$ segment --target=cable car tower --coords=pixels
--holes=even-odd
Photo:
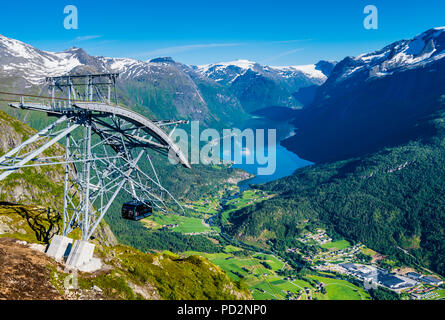
[[[118,105],[118,95],[116,89],[116,81],[119,75],[113,74],[72,75],[47,78],[45,88],[49,95],[45,97],[22,95],[20,102],[9,105],[18,109],[43,112],[56,119],[53,123],[12,150],[0,157],[0,181],[18,170],[28,167],[61,165],[65,166],[63,221],[63,235],[54,237],[47,253],[57,259],[61,259],[72,240],[66,237],[76,228],[80,228],[83,240],[75,242],[67,261],[67,265],[78,267],[90,261],[95,247],[88,242],[119,193],[124,192],[131,196],[134,203],[149,203],[153,209],[162,211],[173,210],[183,211],[181,205],[161,184],[150,156],[147,151],[151,150],[170,157],[185,167],[190,168],[188,160],[171,138],[172,134],[178,125],[189,123],[185,121],[167,120],[153,121],[136,112]],[[60,147],[58,154],[52,154],[48,149]],[[143,162],[145,169],[149,167],[150,174],[140,169]],[[65,144],[64,150],[56,143]]]

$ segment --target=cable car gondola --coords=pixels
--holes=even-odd
[[[122,218],[127,220],[138,221],[152,215],[153,211],[152,204],[148,201],[144,201],[132,200],[132,201],[125,203],[122,208]]]

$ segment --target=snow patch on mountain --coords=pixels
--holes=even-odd
[[[74,52],[66,52],[56,53],[38,50],[31,46],[20,41],[8,38],[0,35],[0,66],[7,75],[13,76],[17,74],[24,74],[27,80],[33,84],[41,84],[47,76],[57,76],[65,74],[74,68],[82,64]]]
[[[197,66],[195,70],[199,74],[204,77],[209,78],[217,82],[221,82],[232,83],[239,77],[245,74],[250,70],[255,71],[259,71],[260,66],[257,63],[247,60],[240,59],[235,61],[226,62],[222,62]]]
[[[94,64],[101,72],[116,72],[121,74],[121,77],[125,79],[138,77],[146,73],[150,72],[150,63],[124,58],[90,57],[81,49],[74,48],[58,53],[39,50],[31,46],[20,41],[8,38],[4,36],[0,35],[0,69],[4,72],[3,76],[18,76],[24,78],[33,85],[40,85],[44,82],[46,77],[61,76],[67,74],[77,67],[90,64],[92,60]]]
[[[146,62],[136,60],[128,58],[115,58],[101,57],[101,62],[102,60],[104,66],[107,71],[112,72],[119,73],[122,79],[127,79],[136,78],[150,72],[150,64]]]
[[[280,72],[282,72],[283,76],[287,76],[288,77],[294,73],[298,73],[298,72],[302,73],[308,77],[310,78],[317,79],[325,81],[327,77],[322,71],[318,70],[315,64],[310,64],[312,65],[289,66],[275,67],[269,67]]]
[[[170,58],[159,58],[148,61],[141,61],[128,58],[93,57],[81,49],[74,48],[58,53],[39,50],[23,42],[0,35],[0,69],[5,77],[18,77],[26,79],[30,84],[37,85],[44,83],[46,77],[62,76],[71,72],[81,65],[91,67],[99,72],[114,72],[119,73],[122,79],[133,79],[147,75],[154,76],[158,73],[169,68],[169,66],[176,63]],[[232,83],[248,72],[276,80],[306,81],[307,85],[314,84],[321,84],[328,78],[315,65],[280,67],[274,67],[262,66],[255,62],[241,59],[233,61],[208,64],[196,67],[186,67],[206,78],[223,83]]]
[[[394,74],[396,72],[419,67],[427,65],[445,57],[445,27],[438,27],[427,31],[418,35],[410,40],[402,40],[394,43],[380,50],[370,53],[364,54],[354,58],[350,57],[345,59],[340,65],[343,69],[338,77],[335,81],[342,81],[352,76],[361,75],[368,77],[382,77]]]
[[[196,67],[196,71],[203,76],[212,79],[217,82],[224,83],[232,83],[245,74],[250,71],[268,78],[279,79],[305,79],[311,83],[320,85],[326,81],[327,77],[316,65],[288,66],[263,66],[255,62],[247,60],[235,60],[237,61],[214,63],[216,64],[207,64]]]
[[[247,60],[239,59],[239,60],[227,62],[222,62],[203,65],[197,67],[197,69],[200,73],[205,74],[211,70],[220,71],[229,67],[237,67],[243,70],[253,69],[256,64],[257,63]]]

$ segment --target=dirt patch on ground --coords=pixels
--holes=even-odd
[[[387,257],[383,255],[379,254],[375,254],[372,258],[372,262],[371,260],[372,263],[377,263],[379,261],[386,259]]]
[[[153,221],[146,219],[144,221],[143,219],[143,224],[147,227],[145,228],[152,229],[159,229],[161,226],[157,223]]]
[[[404,275],[410,272],[418,273],[417,272],[417,270],[413,268],[405,267],[397,269],[394,271],[399,274]]]
[[[15,300],[60,300],[64,298],[51,283],[50,278],[51,271],[49,266],[56,266],[56,263],[42,253],[33,250],[19,241],[14,239],[5,238],[0,240],[0,299]]]
[[[68,273],[64,273],[64,266],[45,255],[37,244],[30,244],[16,239],[4,238],[0,238],[0,300],[101,300],[106,299],[100,288],[64,288],[64,277],[71,275]],[[93,278],[109,270],[105,268],[100,272],[88,275]],[[85,278],[87,274],[79,273]]]

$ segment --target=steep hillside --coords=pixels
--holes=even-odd
[[[122,246],[116,247],[116,239],[106,223],[102,222],[94,236],[98,255],[106,264],[102,271],[94,274],[81,274],[79,280],[79,289],[70,292],[63,288],[63,281],[68,275],[63,272],[63,267],[34,250],[43,250],[54,234],[60,233],[62,227],[60,214],[63,196],[63,168],[43,167],[23,170],[10,176],[0,184],[0,262],[3,271],[0,277],[0,297],[8,299],[177,299],[250,299],[250,293],[241,284],[232,282],[224,271],[202,258],[191,257],[184,260],[178,256],[162,254],[145,254],[133,248]],[[36,131],[5,114],[0,112],[1,129],[0,142],[3,152],[14,147],[21,141]],[[55,154],[63,152],[62,146],[56,146],[50,152]],[[134,229],[125,230],[134,236],[138,236]],[[79,231],[70,235],[74,238],[79,238]],[[26,206],[14,203],[28,204]]]
[[[331,233],[337,233],[349,239],[363,242],[371,248],[383,253],[396,256],[400,259],[409,263],[419,263],[445,275],[445,185],[445,96],[435,108],[439,111],[416,124],[422,133],[419,138],[400,146],[383,149],[376,153],[343,161],[317,165],[297,170],[294,175],[259,187],[280,195],[257,205],[239,211],[231,215],[229,231],[238,238],[253,241],[267,245],[267,240],[295,238],[308,225],[327,227]],[[399,247],[408,251],[413,256],[405,255]]]
[[[17,203],[38,205],[51,207],[57,210],[61,210],[64,207],[60,200],[63,199],[63,192],[64,170],[62,166],[50,167],[46,167],[42,166],[37,168],[26,168],[10,175],[6,180],[0,182],[0,201]],[[35,130],[19,121],[0,111],[0,156],[17,146],[23,141],[35,134]],[[56,145],[47,150],[47,154],[55,155],[56,154],[63,154],[64,150],[60,145]]]
[[[208,299],[217,300],[242,300],[251,298],[249,291],[240,284],[233,283],[221,269],[202,258],[194,256],[184,259],[171,254],[145,254],[130,247],[120,246],[109,249],[99,248],[98,256],[102,258],[106,263],[102,269],[92,274],[82,273],[77,275],[77,281],[73,281],[72,274],[64,272],[64,267],[41,252],[43,248],[38,245],[4,237],[0,242],[0,264],[2,268],[0,275],[0,299],[15,300],[142,300],[190,300],[195,299],[204,300]],[[69,287],[64,286],[69,283]]]
[[[61,166],[40,166],[42,167],[26,168],[22,169],[10,175],[4,180],[0,181],[0,203],[20,204],[37,208],[42,212],[40,218],[30,217],[25,211],[21,213],[20,217],[36,227],[36,234],[43,231],[39,228],[43,216],[46,222],[45,211],[51,210],[52,214],[63,211],[63,196],[64,168]],[[17,146],[23,141],[35,134],[36,131],[23,123],[0,111],[0,156]],[[96,233],[95,237],[104,244],[108,244],[112,245],[117,243],[116,239],[106,223],[102,222]],[[36,235],[41,242],[47,243],[55,232],[60,231],[61,225],[60,217],[51,232],[45,235]],[[63,154],[65,149],[60,145],[57,144],[45,151],[45,154],[53,156]],[[26,231],[22,238],[23,233],[15,232],[14,234],[21,239],[26,239]],[[13,230],[23,230],[22,226],[16,228],[9,226]]]
[[[60,230],[61,217],[40,207],[25,206],[0,203],[0,264],[2,268],[0,275],[0,298],[7,299],[53,300],[102,299],[147,299],[151,300],[168,299],[186,300],[191,299],[219,299],[236,300],[252,299],[248,289],[241,283],[234,283],[223,270],[203,258],[193,256],[185,259],[170,253],[147,254],[128,246],[117,245],[105,246],[106,242],[100,233],[94,241],[96,245],[95,255],[102,260],[102,269],[93,273],[78,273],[78,287],[74,290],[67,290],[64,285],[66,279],[69,275],[63,266],[43,254],[47,241]],[[73,233],[74,239],[79,233]]]
[[[296,135],[285,141],[284,145],[303,158],[316,162],[324,162],[345,159],[376,151],[385,146],[393,146],[416,138],[422,133],[420,128],[416,126],[417,122],[435,112],[438,106],[437,102],[441,95],[445,94],[445,28],[435,28],[427,31],[409,40],[398,41],[378,51],[357,57],[348,57],[336,65],[330,77],[317,91],[312,105],[297,116],[295,123],[299,130]]]

